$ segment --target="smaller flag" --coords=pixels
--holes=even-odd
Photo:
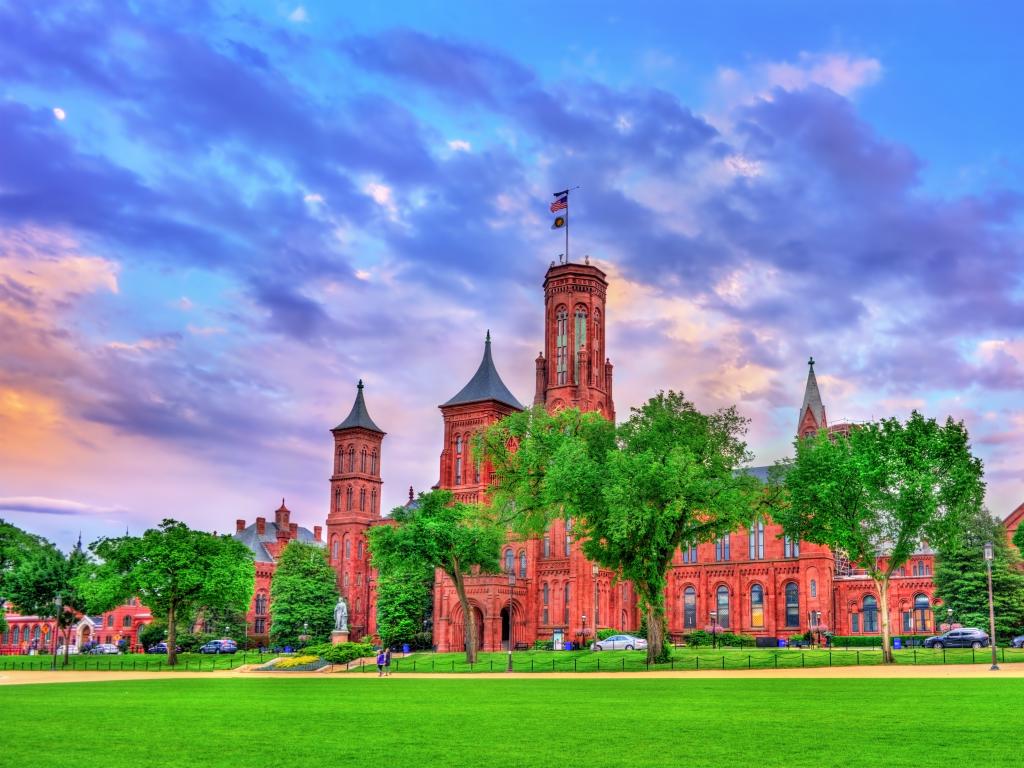
[[[553,229],[558,229],[564,227],[566,224],[566,216],[557,216],[554,220],[551,227]]]
[[[567,209],[568,193],[564,193],[561,197],[557,198],[550,206],[550,209],[552,213]]]

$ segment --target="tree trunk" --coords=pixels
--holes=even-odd
[[[69,650],[71,629],[70,626],[65,628],[64,659],[63,666],[67,666],[69,663]]]
[[[166,640],[167,650],[167,657],[169,666],[174,666],[177,662],[177,657],[175,641],[176,641],[176,615],[175,606],[172,604],[168,611],[167,642]]]
[[[664,605],[661,599],[653,598],[644,590],[641,594],[644,604],[644,609],[647,625],[647,655],[646,659],[648,663],[656,663],[665,661],[667,657],[665,646],[664,615]]]
[[[464,617],[464,631],[466,660],[471,665],[477,661],[477,645],[475,616],[466,594],[463,576],[456,567],[453,574],[453,579]]]
[[[888,591],[888,578],[873,580],[879,593],[879,607],[882,636],[882,641],[883,663],[890,664],[894,662],[890,637]]]

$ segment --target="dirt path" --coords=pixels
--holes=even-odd
[[[672,671],[597,673],[487,673],[465,674],[397,673],[391,677],[419,679],[546,679],[596,679],[649,678],[706,679],[757,678],[774,679],[923,678],[986,678],[991,679],[1024,678],[1024,664],[1008,664],[993,672],[985,664],[968,665],[933,665],[859,666],[794,669]],[[209,672],[32,671],[8,671],[0,674],[0,685],[89,682],[113,682],[191,678],[201,679],[254,678],[341,678],[350,677],[375,679],[376,675],[325,674],[321,672],[255,672],[243,667],[238,669]]]

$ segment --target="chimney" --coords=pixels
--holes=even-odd
[[[236,519],[236,533],[242,532],[245,528],[245,519]]]
[[[263,517],[257,517],[256,522],[257,532],[259,536],[265,535],[266,531],[266,519]]]
[[[546,395],[546,363],[543,352],[539,352],[538,356],[535,361],[536,365],[536,383],[534,404],[544,404]]]
[[[322,541],[322,526],[314,526],[313,532],[314,534],[314,539],[317,541]]]
[[[298,538],[298,527],[297,523],[290,523],[288,530],[290,540],[294,540]]]

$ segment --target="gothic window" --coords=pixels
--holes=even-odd
[[[376,449],[374,449],[371,454],[371,474],[376,475],[378,474],[378,454]]]
[[[347,590],[349,586],[349,574],[346,572],[343,576],[343,587]]]
[[[351,542],[347,533],[344,539],[344,558],[348,561],[351,557]]]
[[[481,464],[479,460],[473,462],[474,468],[474,482],[478,484],[481,482]]]
[[[339,556],[339,543],[336,535],[332,540],[332,559],[336,561]]]
[[[543,607],[542,624],[545,625],[549,624],[549,585],[545,582],[542,587]]]
[[[917,594],[914,599],[914,631],[919,632],[924,632],[929,630],[929,615],[931,610],[930,601],[927,595],[923,594]]]
[[[340,489],[336,488],[334,496],[334,508],[336,512],[341,512],[341,501],[340,499],[341,493]]]
[[[348,472],[355,472],[355,452],[354,447],[349,447],[348,454]]]
[[[717,539],[715,543],[715,561],[722,562],[730,560],[730,536],[727,534]]]
[[[572,534],[567,532],[564,539],[564,556],[569,557],[571,552]]]
[[[462,457],[460,456],[456,458],[455,469],[455,485],[462,485]]]
[[[343,452],[343,448],[339,447],[337,452],[335,470],[336,473],[340,473],[343,472],[343,463],[344,459]]]
[[[567,582],[564,586],[563,620],[564,624],[568,627],[570,619],[570,586]]]
[[[20,641],[20,626],[15,626],[11,633],[11,643],[17,645]]]
[[[683,598],[683,622],[684,628],[691,629],[696,628],[697,624],[697,599],[696,589],[692,586],[685,587]]]
[[[372,489],[371,494],[371,502],[370,511],[375,513],[377,508],[377,491]]]
[[[753,560],[757,560],[764,559],[764,524],[762,519],[758,518],[751,523],[749,532],[748,551],[748,559]]]
[[[261,635],[265,633],[265,619],[261,617],[255,619],[254,624],[254,634]]]
[[[558,308],[556,315],[556,373],[558,385],[565,385],[567,381],[568,313],[564,306]]]
[[[763,587],[758,584],[753,584],[750,592],[751,616],[751,628],[764,628],[764,594]]]
[[[786,627],[799,627],[799,590],[798,585],[794,582],[788,582],[785,587],[785,623]]]
[[[697,549],[696,544],[691,542],[691,543],[684,545],[682,552],[682,561],[686,564],[695,564],[698,562],[697,557]]]
[[[107,626],[109,627],[113,627],[114,625],[114,616],[115,615],[111,614],[107,616]]]
[[[855,613],[851,613],[851,633],[860,633],[860,618],[859,614]]]
[[[810,584],[810,598],[817,598],[817,587],[816,580],[811,579]]]
[[[461,455],[463,447],[463,441],[461,435],[456,436],[455,443],[455,451],[457,455]]]
[[[361,537],[357,543],[357,559],[362,561],[364,553],[364,543]]]
[[[599,354],[601,351],[601,314],[599,309],[595,309],[593,321],[593,343],[592,345],[594,354],[599,356],[594,359],[599,363],[603,361]]]
[[[527,574],[527,557],[525,551],[520,551],[519,556],[519,578],[526,578]]]
[[[267,595],[264,593],[260,593],[256,595],[255,606],[255,613],[259,615],[264,615],[267,611]]]
[[[878,631],[878,616],[877,599],[871,595],[866,595],[863,600],[863,631],[873,633]]]
[[[729,591],[727,586],[722,585],[717,588],[716,595],[717,617],[717,622],[720,627],[727,629],[730,627],[729,606]]]
[[[127,615],[122,618],[123,619],[122,623],[124,628],[130,628],[131,626],[131,617]]]
[[[510,548],[505,550],[504,557],[504,570],[508,573],[512,573],[514,569],[514,556],[513,552]]]
[[[366,489],[361,487],[360,493],[359,507],[360,511],[365,511],[366,503]]]
[[[575,311],[574,358],[574,383],[580,383],[579,357],[579,353],[586,344],[587,313],[585,309],[581,307]]]
[[[551,544],[549,535],[545,535],[543,541],[543,554],[544,558],[549,558],[551,555]]]
[[[793,538],[788,535],[784,535],[784,557],[788,558],[793,557],[799,557],[799,540]]]

